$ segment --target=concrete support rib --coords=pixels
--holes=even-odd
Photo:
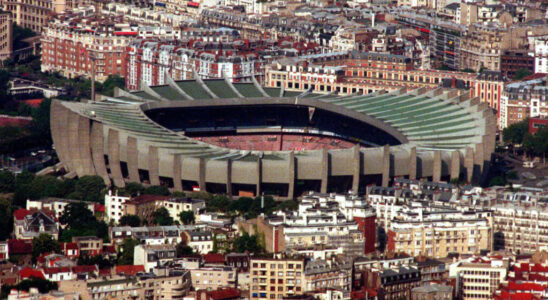
[[[145,93],[150,95],[159,100],[169,102],[170,100],[162,96],[156,92],[146,84],[142,81],[141,82],[141,87],[142,89]]]
[[[76,172],[77,176],[84,176],[84,170],[82,161],[80,148],[78,135],[79,133],[78,126],[79,128],[79,115],[71,111],[69,113],[67,127],[68,125],[68,142],[69,150],[67,153],[68,158],[73,164],[71,169]]]
[[[353,178],[352,189],[353,193],[358,194],[359,190],[360,177],[361,169],[361,159],[360,146],[356,144],[353,148]]]
[[[79,116],[78,135],[80,155],[82,162],[83,167],[84,175],[96,175],[95,167],[94,169],[93,164],[91,155],[90,136],[90,120],[82,116]]]
[[[106,167],[104,157],[104,148],[103,125],[97,122],[92,122],[91,127],[91,152],[93,164],[96,171],[96,174],[102,178],[107,186],[110,186],[111,184]]]
[[[320,192],[323,193],[327,193],[328,184],[329,170],[329,154],[326,147],[322,149],[321,160],[321,188]]]
[[[270,95],[264,91],[264,90],[260,84],[256,79],[255,76],[252,76],[251,78],[253,83],[255,87],[256,88],[260,91],[263,96],[266,97],[270,98]]]
[[[202,191],[207,191],[206,188],[206,162],[204,158],[199,158],[199,173],[198,184],[201,192]]]
[[[245,98],[234,86],[232,83],[232,81],[225,76],[223,76],[225,82],[236,95],[240,98]]]
[[[481,178],[483,172],[484,160],[485,160],[484,155],[484,144],[482,143],[477,143],[476,145],[475,143],[474,158],[474,170],[473,179],[477,184]]]
[[[169,86],[179,93],[180,95],[189,100],[194,100],[194,98],[187,94],[184,90],[180,88],[166,70],[165,77],[167,82]]]
[[[261,192],[262,173],[262,159],[260,158],[257,159],[256,168],[256,195],[259,196]]]
[[[464,166],[466,170],[466,178],[467,182],[471,182],[473,178],[474,170],[474,151],[471,147],[467,147],[465,155],[464,164]]]
[[[288,184],[288,199],[294,199],[295,197],[295,155],[293,150],[289,154],[288,165],[289,163],[288,169],[289,173]]]
[[[233,160],[229,159],[227,161],[227,167],[226,192],[229,198],[232,199],[233,195],[232,182],[232,161]]]
[[[121,171],[119,149],[119,135],[118,131],[113,129],[109,129],[108,134],[108,149],[109,165],[111,172],[111,176],[115,186],[120,187],[124,187],[125,185]]]
[[[442,168],[441,163],[442,165],[441,156],[441,151],[439,150],[434,150],[433,167],[433,173],[432,177],[434,182],[439,182],[441,179]]]
[[[382,172],[382,186],[384,187],[388,187],[389,182],[390,178],[390,167],[391,169],[390,162],[390,147],[389,145],[385,145],[383,149],[383,153]]]
[[[417,156],[416,147],[412,147],[410,150],[409,162],[408,171],[409,175],[409,179],[414,180],[416,180],[417,174]]]
[[[193,70],[194,77],[195,81],[199,84],[201,88],[205,90],[211,97],[215,99],[220,98],[214,92],[209,89],[209,88],[204,82],[196,71],[197,70]]]
[[[456,150],[452,152],[451,157],[450,177],[451,180],[458,180],[460,176],[460,152]]]
[[[183,190],[182,183],[182,175],[181,156],[176,154],[174,155],[173,156],[173,176],[174,190],[177,191],[181,191]]]
[[[159,172],[159,164],[158,147],[154,146],[149,146],[148,155],[148,161],[149,177],[151,185],[160,185]]]
[[[51,128],[53,142],[59,159],[63,164],[67,172],[71,171],[70,161],[69,161],[67,153],[69,150],[67,127],[69,110],[62,105],[59,101],[52,101],[51,110],[50,126]]]
[[[140,179],[138,169],[138,157],[137,142],[136,138],[132,137],[128,137],[127,140],[127,144],[126,148],[127,154],[127,162],[129,181],[134,182],[140,182]]]

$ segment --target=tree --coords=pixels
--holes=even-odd
[[[151,195],[157,195],[166,196],[170,195],[169,189],[167,187],[163,186],[151,186],[147,188],[146,188],[144,192],[144,194]]]
[[[32,277],[31,278],[23,280],[16,285],[12,286],[13,285],[2,285],[0,299],[6,299],[11,290],[14,289],[21,291],[28,291],[32,288],[37,288],[39,292],[44,294],[49,292],[53,290],[57,290],[59,285],[55,282],[40,278]]]
[[[8,71],[4,70],[0,70],[0,109],[6,109],[10,104],[11,99],[11,95],[8,92],[10,75]]]
[[[230,202],[227,196],[223,195],[214,195],[211,200],[207,201],[206,202],[206,209],[209,211],[218,211],[225,212],[228,210]]]
[[[154,211],[152,215],[153,219],[153,223],[158,225],[163,226],[173,225],[173,219],[170,215],[168,210],[165,207],[161,207]]]
[[[136,215],[125,215],[120,218],[120,226],[126,226],[135,227],[139,227],[141,223],[141,222],[140,218]]]
[[[60,223],[67,226],[62,232],[60,239],[61,241],[70,242],[74,236],[95,236],[102,238],[106,241],[108,240],[108,225],[103,221],[97,221],[91,210],[88,209],[86,204],[78,202],[76,203],[71,203],[66,206],[63,214],[59,219]]]
[[[15,187],[15,175],[11,172],[7,170],[5,170],[0,172],[0,193],[10,193],[14,191]]]
[[[124,193],[130,196],[134,197],[144,193],[145,189],[143,185],[141,183],[135,182],[130,182],[128,183],[127,183],[123,190]]]
[[[120,248],[120,252],[118,253],[118,257],[117,264],[120,265],[133,265],[134,263],[134,250],[135,246],[139,245],[139,241],[138,241],[134,239],[125,239],[122,243]]]
[[[489,186],[505,186],[506,184],[506,180],[504,176],[495,176],[497,177],[493,177],[489,182]]]
[[[106,96],[114,96],[114,90],[116,87],[120,88],[124,88],[125,86],[125,82],[124,78],[118,75],[109,75],[107,79],[101,86],[100,93]]]
[[[50,114],[51,100],[46,98],[40,104],[37,108],[32,111],[32,117],[33,119],[30,127],[33,138],[38,140],[41,145],[51,145],[52,141],[51,139],[50,122]]]
[[[526,77],[532,74],[531,73],[528,69],[525,68],[521,68],[515,71],[513,78],[515,80],[521,80]]]
[[[182,198],[186,197],[186,194],[184,192],[180,191],[175,191],[172,193],[172,197],[175,198]]]
[[[100,176],[91,176],[82,176],[77,182],[75,186],[75,193],[80,196],[80,199],[87,201],[101,203],[104,201],[103,192],[106,186],[103,180]]]
[[[176,253],[177,257],[183,257],[181,256],[191,255],[194,253],[194,249],[192,247],[188,246],[182,242],[181,242],[177,244],[176,249]]]
[[[189,225],[189,224],[193,224],[195,221],[195,216],[193,211],[184,211],[179,214],[179,218],[182,224]]]
[[[80,255],[78,258],[77,264],[80,265],[98,265],[99,269],[112,268],[110,267],[114,266],[114,262],[106,258],[101,255],[93,256],[84,255]]]
[[[240,237],[236,238],[233,242],[232,249],[233,247],[233,252],[237,252],[241,253],[247,251],[257,254],[257,253],[261,253],[266,252],[264,248],[260,243],[259,239],[257,235],[250,235],[246,232],[244,232]]]
[[[6,199],[0,199],[0,240],[6,240],[10,235],[13,229],[13,210],[10,201]]]
[[[522,144],[525,136],[528,132],[528,123],[529,123],[528,119],[526,119],[522,121],[517,123],[512,124],[503,130],[503,139],[505,143],[516,144]]]
[[[43,233],[34,238],[32,242],[32,257],[33,261],[36,261],[36,258],[45,253],[56,253],[60,252],[60,246],[58,242],[54,240],[52,236],[48,234]]]

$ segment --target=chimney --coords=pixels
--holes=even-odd
[[[451,80],[451,88],[456,88],[456,78],[453,76]]]

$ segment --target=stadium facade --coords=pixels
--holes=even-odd
[[[107,184],[122,187],[129,181],[155,185],[165,185],[176,190],[201,190],[232,195],[248,195],[271,194],[290,199],[310,190],[321,192],[363,192],[368,184],[388,185],[393,177],[426,178],[435,181],[459,178],[471,181],[480,179],[495,147],[495,115],[487,105],[469,97],[467,92],[441,88],[432,90],[420,89],[358,95],[315,94],[286,91],[282,88],[265,88],[256,83],[232,83],[227,80],[206,80],[174,81],[168,78],[168,85],[151,87],[145,86],[142,91],[130,93],[119,89],[114,97],[103,97],[97,102],[79,102],[53,101],[51,111],[52,137],[60,160],[71,176],[100,175]]]

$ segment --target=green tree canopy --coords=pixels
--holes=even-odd
[[[513,78],[515,80],[521,80],[526,77],[532,74],[531,73],[528,69],[525,68],[521,68],[515,71]]]
[[[103,221],[98,221],[93,214],[91,210],[88,209],[86,204],[78,202],[76,203],[71,203],[66,206],[63,214],[59,219],[60,223],[67,226],[62,232],[60,239],[61,241],[70,242],[74,236],[95,236],[102,238],[106,241],[108,240],[108,225]]]
[[[134,239],[126,239],[122,242],[118,256],[117,264],[120,265],[133,265],[134,263],[134,250],[135,246],[139,245],[139,241],[138,241]]]
[[[51,235],[43,233],[33,239],[32,244],[32,258],[34,262],[41,255],[45,253],[60,253],[60,245]]]
[[[182,224],[189,225],[189,224],[193,224],[195,221],[195,216],[193,211],[184,211],[179,214],[179,218]]]
[[[522,144],[525,136],[528,132],[528,126],[529,120],[527,119],[520,122],[512,124],[503,130],[502,135],[503,133],[503,139],[505,143],[516,144]]]
[[[140,218],[136,215],[125,215],[120,218],[120,226],[126,226],[135,227],[139,227],[141,223],[141,222]]]
[[[0,171],[0,193],[10,193],[14,191],[15,187],[15,175],[11,172],[7,170],[3,170],[5,171]]]
[[[177,257],[180,257],[188,255],[192,255],[194,252],[193,248],[187,245],[186,245],[182,242],[180,242],[176,247],[176,253]]]
[[[13,229],[13,211],[12,206],[9,200],[5,199],[0,199],[0,240],[6,240],[10,235]]]
[[[168,211],[165,207],[161,207],[154,211],[152,215],[153,219],[153,223],[157,225],[164,226],[173,225],[174,220],[173,219],[170,215]]]
[[[143,194],[152,195],[157,195],[166,196],[170,195],[169,189],[167,187],[163,186],[150,186],[144,190]]]
[[[124,188],[123,187],[122,193],[126,194],[126,195],[134,197],[138,195],[143,194],[145,190],[144,186],[140,183],[136,182],[128,182]]]
[[[264,247],[261,245],[260,240],[257,235],[250,235],[245,231],[241,236],[235,239],[232,244],[233,252],[237,252],[241,253],[246,251],[246,250],[252,253],[264,253],[265,251]]]
[[[106,187],[106,186],[103,180],[100,176],[82,176],[77,182],[75,186],[75,193],[80,196],[79,199],[92,202],[103,203],[104,201],[104,197],[103,193]]]
[[[118,75],[109,75],[107,79],[104,83],[101,84],[99,92],[104,95],[107,96],[114,96],[114,90],[116,87],[120,88],[124,88],[125,86],[125,79],[122,77]]]

